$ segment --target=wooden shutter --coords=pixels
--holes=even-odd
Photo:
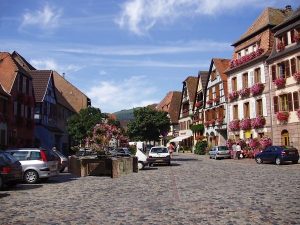
[[[215,87],[216,97],[220,97],[220,90],[219,85],[218,83]]]
[[[212,96],[213,92],[212,94],[212,88],[210,88],[209,91],[209,100],[212,100],[213,97]]]
[[[278,100],[278,96],[274,96],[273,98],[274,108],[274,113],[277,113],[279,111]]]
[[[272,73],[272,81],[276,80],[276,65],[272,65],[271,69]]]
[[[292,93],[288,93],[287,97],[288,95],[288,111],[293,111],[293,106]]]
[[[299,109],[299,97],[298,92],[294,92],[293,95],[294,109],[295,111]]]
[[[297,73],[296,72],[296,62],[295,58],[292,58],[291,61],[291,74]]]
[[[289,60],[286,60],[285,63],[285,75],[286,79],[288,77],[290,77],[290,65]]]

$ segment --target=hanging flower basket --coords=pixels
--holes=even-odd
[[[238,120],[234,120],[229,123],[229,127],[231,131],[236,131],[240,130],[240,120],[236,119]]]
[[[202,106],[202,102],[198,101],[195,103],[195,107],[200,108]]]
[[[259,142],[262,148],[265,149],[267,147],[272,145],[272,140],[268,137],[264,137],[260,139]]]
[[[299,83],[300,83],[300,72],[297,72],[293,74],[294,79]]]
[[[257,117],[252,119],[251,124],[252,128],[257,129],[264,127],[264,126],[266,122],[265,118],[263,116],[259,116]]]
[[[251,88],[251,92],[253,96],[258,95],[262,93],[264,89],[264,84],[260,83],[258,83],[254,84]]]
[[[232,91],[229,95],[229,99],[230,101],[234,101],[234,100],[238,99],[239,95],[240,94],[236,91]]]
[[[273,81],[277,88],[281,88],[285,87],[286,81],[286,79],[282,77],[281,77],[279,78],[278,78]]]
[[[279,51],[283,51],[285,48],[285,46],[283,42],[281,41],[280,40],[277,44],[277,50]]]
[[[213,104],[213,100],[208,100],[207,103],[208,105],[212,105]]]
[[[257,149],[258,148],[260,144],[258,140],[255,138],[253,139],[249,139],[249,143],[248,144],[251,149]]]
[[[224,120],[224,118],[219,118],[217,119],[216,120],[216,124],[218,125],[222,125]]]
[[[279,120],[281,122],[287,122],[289,117],[289,112],[285,111],[280,111],[282,112],[278,112],[276,115],[278,121]]]
[[[245,97],[249,97],[250,93],[250,88],[244,88],[239,91],[239,95],[243,98]]]
[[[245,118],[247,119],[242,119],[240,122],[240,128],[243,130],[247,130],[251,129],[251,119],[249,118]]]

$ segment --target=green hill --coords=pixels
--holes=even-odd
[[[119,121],[129,121],[134,119],[134,115],[133,113],[134,109],[129,109],[127,110],[122,110],[114,113],[112,113],[116,116]]]

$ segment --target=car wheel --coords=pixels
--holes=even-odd
[[[0,190],[2,190],[4,185],[3,182],[3,180],[1,176],[0,177]]]
[[[258,158],[255,158],[255,161],[258,163],[256,164],[261,164],[263,162],[261,158],[260,157],[256,157]]]
[[[138,162],[138,170],[140,170],[144,168],[144,164],[142,162]]]
[[[276,165],[281,165],[282,163],[282,161],[278,156],[275,161]]]
[[[298,159],[297,161],[292,161],[293,164],[297,164],[298,163]]]
[[[31,184],[37,183],[38,179],[39,179],[38,174],[36,171],[32,170],[27,170],[29,171],[26,171],[24,175],[24,179],[26,183]]]

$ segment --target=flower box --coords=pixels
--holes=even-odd
[[[261,55],[264,51],[262,48],[260,48],[255,51],[238,59],[234,59],[230,61],[230,68],[233,68],[241,65]]]
[[[229,127],[231,131],[236,131],[240,130],[240,122],[237,118],[236,120],[234,120],[229,123]]]
[[[264,126],[266,122],[265,118],[263,116],[259,116],[257,117],[252,119],[251,124],[252,128],[257,129],[264,127]]]
[[[216,103],[217,103],[221,100],[219,99],[221,98],[217,97],[212,100]]]
[[[254,84],[251,88],[251,90],[250,90],[253,96],[258,95],[262,93],[264,89],[264,84],[260,83],[258,83]]]
[[[285,48],[285,46],[283,42],[280,41],[278,42],[276,48],[277,46],[277,51],[283,51]]]
[[[272,82],[276,85],[277,88],[281,88],[285,87],[286,81],[286,79],[282,77],[276,79]]]
[[[249,97],[250,93],[250,88],[244,88],[239,91],[239,95],[242,97]]]
[[[224,120],[224,118],[219,118],[217,119],[216,120],[216,124],[218,125],[222,125]]]
[[[251,129],[251,119],[249,118],[245,118],[247,119],[242,119],[240,122],[240,128],[243,130],[247,130]]]
[[[293,74],[294,79],[299,83],[300,83],[300,72],[297,72]]]
[[[277,120],[279,120],[281,122],[287,122],[289,117],[289,112],[285,111],[281,111],[277,113],[276,116]]]
[[[213,100],[208,100],[207,103],[208,105],[212,105],[213,104]]]
[[[232,91],[229,95],[229,99],[230,101],[234,101],[234,100],[238,99],[239,95],[240,94],[236,91]]]
[[[264,137],[260,139],[259,142],[262,148],[265,149],[267,147],[272,145],[272,140],[268,137]]]

